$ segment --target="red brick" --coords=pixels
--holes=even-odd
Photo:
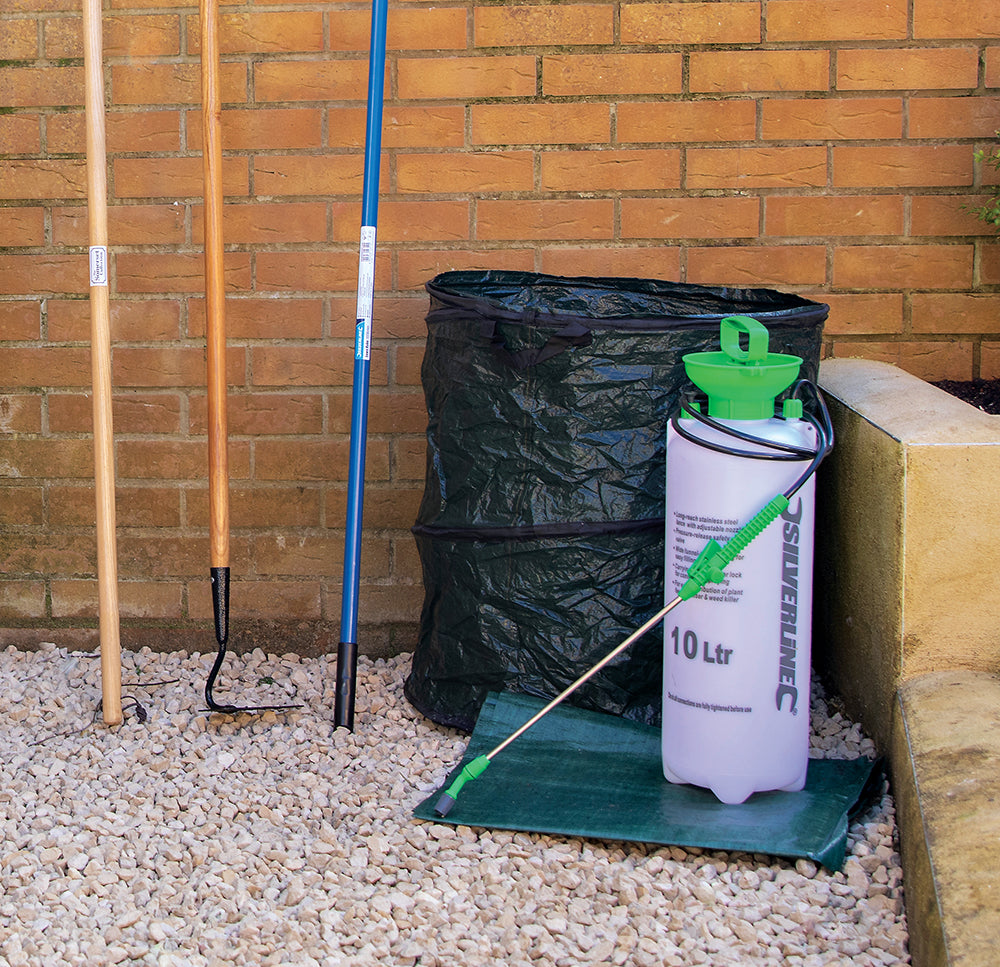
[[[84,478],[93,476],[94,470],[91,442],[87,440],[71,439],[10,439],[0,438],[0,465],[3,469],[3,476],[23,479],[36,478]]]
[[[177,15],[131,13],[124,16],[103,14],[102,18],[104,55],[110,57],[171,57],[180,54],[180,19]],[[81,18],[50,18],[45,23],[45,54],[50,59],[78,58],[84,55]]]
[[[359,154],[329,155],[324,156],[280,155],[257,156],[254,160],[254,183],[256,194],[277,197],[352,194],[361,192],[363,178],[363,156]],[[388,168],[388,159],[382,159],[382,171],[385,178]]]
[[[868,90],[948,89],[975,88],[978,82],[978,52],[971,48],[881,49],[868,48],[840,50],[837,55],[836,88],[845,91]]]
[[[0,209],[0,237],[3,241],[4,247],[39,246],[44,244],[44,209],[21,207],[15,208]]]
[[[122,617],[136,619],[140,618],[161,619],[177,618],[181,610],[181,586],[172,582],[148,582],[126,581],[119,584],[119,611]],[[76,618],[94,616],[98,611],[98,586],[96,581],[76,580],[52,581],[51,589],[52,613],[54,618]]]
[[[996,13],[990,4],[968,3],[945,3],[940,0],[914,0],[914,37],[921,39],[936,39],[997,38],[1000,34]]]
[[[1000,344],[988,341],[982,341],[980,351],[980,364],[978,376],[984,379],[993,379],[1000,378]]]
[[[35,159],[22,161],[16,160],[0,161],[0,198],[13,199],[69,199],[86,197],[86,180],[85,161],[72,159],[62,160]]]
[[[404,193],[464,193],[518,191],[530,191],[534,186],[534,156],[530,151],[516,152],[439,153],[429,154],[398,154],[396,161],[397,189]]]
[[[904,197],[885,195],[863,196],[838,196],[772,196],[765,199],[765,234],[769,236],[814,236],[820,238],[835,236],[890,236],[904,234]]]
[[[694,51],[689,54],[690,66],[690,91],[695,92],[734,93],[756,91],[813,91],[829,89],[829,52],[820,50],[752,50],[748,51]]]
[[[853,40],[865,41],[884,40],[906,40],[908,35],[908,0],[884,0],[876,5],[864,0],[771,0],[766,7],[766,40],[770,42],[823,42]]]
[[[20,534],[0,543],[0,575],[40,575],[94,573],[96,568],[96,546],[92,535],[43,533],[45,534]]]
[[[115,189],[117,197],[156,197],[163,198],[204,197],[204,177],[201,157],[174,157],[165,158],[152,157],[148,158],[114,158]],[[223,194],[228,197],[249,194],[249,177],[246,157],[223,157],[221,167]]]
[[[409,529],[416,518],[422,496],[422,487],[407,488],[395,483],[391,488],[371,487],[366,489],[364,508],[365,524],[370,527],[378,529],[387,528]],[[331,492],[330,498],[339,492]]]
[[[120,480],[202,480],[207,472],[207,444],[203,441],[141,440],[125,439],[117,441],[118,463],[118,476]],[[233,479],[246,479],[249,475],[249,445],[239,441],[230,440],[228,448],[229,469]]]
[[[128,534],[118,534],[119,578],[124,581],[136,579],[144,580],[175,577],[184,577],[194,574],[204,575],[203,582],[208,585],[209,544],[207,536],[164,536],[160,534],[136,536]],[[234,564],[246,558],[245,541],[233,540],[232,545]]]
[[[680,187],[680,150],[594,150],[590,151],[546,151],[541,154],[541,189],[549,191],[589,192],[594,191],[638,191],[672,189]]]
[[[908,234],[915,236],[963,236],[976,235],[991,236],[995,233],[992,226],[977,219],[975,215],[966,208],[984,204],[989,198],[985,195],[915,195],[911,200],[910,230]]]
[[[206,377],[204,349],[200,347],[166,346],[156,348],[120,346],[113,349],[113,384],[118,387],[175,387],[204,385]],[[239,347],[228,347],[227,371],[230,381],[241,381],[243,349]]]
[[[371,394],[368,425],[369,432],[377,434],[423,434],[427,426],[427,416],[422,393],[414,390],[403,392],[397,389],[387,392],[378,392]],[[422,355],[422,347],[398,347],[399,353],[404,349],[411,349]],[[403,352],[405,368],[407,354]],[[410,386],[419,385],[411,382]]]
[[[364,100],[367,89],[367,62],[359,60],[329,60],[321,62],[309,61],[272,61],[254,64],[255,91],[257,100],[262,102],[275,101],[283,102],[341,100]]]
[[[987,48],[985,55],[985,85],[989,88],[995,88],[1000,87],[1000,46],[992,46]]]
[[[972,379],[973,347],[972,341],[878,342],[846,342],[834,341],[832,354],[839,357],[860,357],[890,363],[927,381],[951,379],[958,380]]]
[[[638,53],[610,54],[585,54],[547,55],[542,58],[543,93],[548,96],[667,94],[680,92],[682,79],[682,56],[678,53]]]
[[[226,328],[230,337],[238,339],[314,339],[322,337],[323,321],[323,302],[318,299],[301,299],[282,297],[277,300],[273,298],[230,298],[226,300]],[[206,332],[205,319],[205,304],[203,299],[189,299],[187,336],[197,338],[203,338]]]
[[[290,435],[320,434],[323,429],[322,396],[316,394],[263,393],[255,392],[251,394],[230,394],[227,405],[227,417],[230,434],[237,436]],[[190,407],[190,432],[197,434],[207,433],[207,400],[203,394],[189,397]]]
[[[341,536],[320,537],[304,536],[295,541],[288,541],[278,536],[263,536],[252,539],[253,558],[257,572],[262,574],[293,577],[302,576],[315,579],[317,575],[339,576],[342,569],[344,544]],[[376,554],[378,542],[369,540],[363,542],[360,559],[362,576],[381,576],[388,572],[388,549],[387,544],[381,554]],[[203,606],[209,601],[207,595]]]
[[[0,88],[3,92],[4,107],[24,107],[82,105],[84,93],[84,76],[82,67],[72,66],[54,67],[0,66]]]
[[[259,440],[255,445],[255,477],[260,480],[327,481],[345,478],[349,454],[348,443],[344,441],[305,441]],[[383,473],[376,474],[366,459],[366,477],[387,476],[387,460],[383,459]],[[384,445],[373,441],[369,443],[369,451],[383,449]]]
[[[407,50],[433,50],[464,49],[467,44],[467,11],[463,8],[419,8],[412,11],[395,5],[389,13],[387,21],[386,47],[388,51]],[[330,19],[329,44],[331,50],[346,52],[368,52],[370,44],[371,16],[369,9],[338,9],[331,11]]]
[[[17,623],[21,620],[46,616],[46,587],[44,581],[15,581],[3,580],[0,584],[0,620]]]
[[[114,245],[144,244],[179,245],[185,241],[185,212],[181,205],[142,205],[112,206],[107,209],[109,242]],[[89,213],[85,206],[52,209],[52,241],[58,245],[87,245],[89,237]]]
[[[304,487],[253,486],[232,488],[230,492],[230,518],[232,526],[237,528],[320,527],[320,493],[317,489]],[[209,527],[208,493],[204,490],[188,491],[187,502],[187,519],[189,524],[200,527]]]
[[[895,145],[865,146],[843,145],[833,148],[833,184],[837,187],[882,187],[921,186],[934,187],[971,185],[973,172],[968,149],[962,146],[942,145]]]
[[[623,238],[683,239],[690,238],[755,238],[759,235],[760,201],[755,198],[625,198],[621,204],[621,231]]]
[[[476,237],[480,239],[508,240],[527,239],[569,240],[574,239],[609,239],[613,237],[613,204],[610,200],[596,199],[568,199],[564,200],[524,200],[498,201],[480,200],[477,206]]]
[[[421,250],[401,250],[398,255],[398,289],[403,290],[423,289],[426,282],[442,272],[457,270],[490,270],[531,271],[534,267],[534,246],[519,248],[488,249],[476,248]]]
[[[536,91],[535,57],[523,55],[508,55],[499,57],[481,56],[435,58],[400,58],[397,62],[399,98],[406,99],[432,98],[437,99],[453,98],[504,97],[533,96]]]
[[[378,237],[382,242],[457,241],[469,238],[469,203],[465,201],[442,200],[396,201],[389,200],[379,203]],[[346,235],[342,234],[347,220],[338,220],[335,213],[334,229],[336,237],[341,240],[356,242],[360,225],[360,218]]]
[[[221,139],[224,150],[298,150],[322,147],[322,112],[317,108],[280,108],[256,107],[252,109],[226,109],[221,116]],[[203,121],[201,110],[190,110],[186,117],[187,145],[190,150],[202,152],[202,134]]]
[[[252,348],[253,383],[257,386],[317,386],[350,385],[353,373],[353,348],[347,347],[282,345],[278,346],[263,345]]]
[[[38,26],[36,20],[24,18],[13,18],[4,21],[4,50],[5,58],[9,60],[32,60],[38,57]]]
[[[834,250],[833,283],[837,288],[914,289],[943,289],[970,288],[972,283],[973,245],[883,245],[840,246]]]
[[[687,188],[793,188],[826,186],[827,180],[827,149],[821,146],[759,147],[757,148],[700,148],[687,150]]]
[[[141,302],[127,302],[112,298],[110,308],[112,342],[176,339],[179,334],[179,307],[176,301],[145,300]],[[48,329],[48,339],[53,342],[89,341],[91,332],[91,314],[89,300],[61,300],[51,299],[47,301]]]
[[[262,252],[256,256],[256,276],[257,288],[262,291],[290,291],[303,292],[356,291],[358,266],[357,251],[325,251],[318,252]],[[376,289],[388,288],[390,275],[388,264],[383,259],[376,262]]]
[[[35,433],[40,433],[42,428],[41,407],[41,398],[37,396],[14,393],[0,396],[0,433],[6,434]]]
[[[181,524],[180,491],[176,486],[159,487],[155,486],[120,486],[116,487],[116,519],[119,527],[177,527]],[[93,481],[85,484],[53,484],[47,488],[49,508],[49,524],[53,527],[68,527],[93,526],[95,517],[95,499]]]
[[[113,399],[113,427],[115,433],[168,434],[181,432],[180,397],[173,393],[158,394],[135,394],[130,392],[126,395],[115,395]],[[55,394],[50,393],[48,397],[49,429],[53,433],[92,433],[93,402],[89,395],[66,393]]]
[[[41,303],[33,299],[23,301],[6,301],[0,302],[0,335],[5,340],[21,341],[39,339],[41,332]]]
[[[463,107],[455,105],[399,106],[389,104],[384,108],[383,121],[383,146],[388,149],[395,148],[427,148],[464,147],[465,111]],[[330,122],[331,144],[364,144],[364,111],[359,111],[354,113],[357,119],[357,134],[352,138],[350,134],[336,129],[333,117]]]
[[[119,113],[109,112],[106,117],[106,129],[108,150],[114,152],[130,151],[135,152],[167,152],[180,150],[180,124],[181,112],[176,110],[160,110],[150,109],[139,112]],[[80,141],[75,142],[81,146],[70,150],[83,150],[84,124],[82,115],[75,115],[70,119],[78,124]],[[50,118],[48,125],[48,135],[51,143],[56,118]]]
[[[395,446],[395,460],[399,480],[424,481],[426,469],[426,437],[414,439],[400,439]],[[408,572],[408,568],[404,568],[404,573]]]
[[[27,153],[37,153],[40,149],[40,140],[39,119],[37,115],[6,115],[0,117],[0,153],[8,154]]]
[[[703,44],[754,44],[760,42],[760,4],[756,2],[725,2],[646,3],[623,3],[621,10],[621,28],[622,42],[628,44],[698,45]]]
[[[624,102],[617,106],[617,139],[619,143],[654,142],[688,144],[700,142],[716,142],[754,140],[756,133],[756,102],[748,99],[648,102]]]
[[[611,247],[585,249],[577,248],[556,248],[544,249],[541,254],[541,271],[552,274],[572,276],[577,275],[655,278],[675,280],[680,278],[680,256],[678,247],[660,245],[635,247],[616,244]]]
[[[712,285],[771,286],[807,286],[824,284],[826,277],[826,254],[823,246],[770,246],[691,248],[687,254],[687,282]]]
[[[606,143],[610,136],[610,107],[605,104],[584,102],[573,104],[477,104],[472,106],[472,143],[477,144],[539,144]]]
[[[871,98],[831,99],[810,98],[806,99],[767,99],[761,102],[762,122],[762,135],[765,140],[823,140],[886,139],[901,138],[903,131],[903,104],[901,98]]]
[[[280,53],[319,52],[324,49],[324,32],[321,12],[288,10],[277,13],[221,13],[218,25],[218,41],[220,54],[251,53]],[[188,16],[187,21],[188,53],[201,55],[200,20],[199,16]]]
[[[50,294],[83,293],[87,288],[88,281],[85,255],[54,255],[43,253],[30,255],[0,255],[0,293],[19,296]]]
[[[1000,123],[1000,97],[987,97],[979,94],[969,96],[951,97],[911,97],[909,101],[909,136],[913,138],[964,139],[971,137],[993,138]]]
[[[824,330],[827,335],[865,335],[899,333],[903,330],[903,296],[898,293],[864,293],[852,294],[822,293],[812,298],[830,305],[830,314]]]
[[[983,284],[994,285],[1000,284],[1000,245],[982,243],[980,250],[979,283]]]
[[[1000,298],[997,294],[967,293],[914,293],[911,298],[911,324],[913,332],[939,335],[951,333],[962,334],[1000,334]]]
[[[146,64],[111,65],[111,86],[119,105],[149,105],[157,111],[165,105],[201,103],[201,72],[199,63],[162,64]],[[247,70],[245,63],[223,62],[219,65],[218,78],[221,100],[225,104],[246,102]]]
[[[147,293],[190,292],[205,291],[203,258],[200,253],[123,253],[116,256],[116,279],[118,292]],[[227,291],[249,290],[251,283],[250,256],[242,253],[225,253],[224,266]]]
[[[474,11],[474,43],[479,47],[559,46],[608,44],[613,42],[614,26],[614,9],[611,3],[603,4],[577,4],[561,6],[540,6],[508,5],[493,7],[477,6]]]
[[[326,241],[326,206],[322,203],[265,203],[255,199],[251,204],[223,205],[222,235],[227,244],[246,244],[250,245],[319,242]],[[192,237],[204,238],[204,206],[192,206]]]

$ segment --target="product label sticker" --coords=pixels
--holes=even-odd
[[[90,282],[90,286],[108,286],[107,249],[105,246],[91,246],[89,250]]]
[[[364,360],[370,359],[376,244],[376,228],[372,226],[362,226],[360,237],[357,311],[356,316],[355,359]]]

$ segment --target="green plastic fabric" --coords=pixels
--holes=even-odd
[[[480,778],[466,784],[446,819],[434,813],[439,791],[422,802],[413,813],[416,818],[449,824],[763,854],[811,859],[836,872],[844,862],[849,819],[864,812],[881,792],[884,775],[881,762],[863,758],[848,760],[810,760],[804,791],[757,793],[742,805],[722,805],[709,790],[667,783],[661,771],[660,729],[623,718],[560,705],[495,757]],[[488,694],[464,758],[441,788],[449,785],[466,762],[493,749],[547,703],[543,700],[517,693]]]

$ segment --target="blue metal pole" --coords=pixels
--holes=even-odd
[[[372,6],[362,211],[359,252],[358,292],[354,350],[352,409],[340,636],[335,707],[335,725],[353,730],[356,683],[358,608],[360,588],[360,552],[361,548],[373,301],[385,64],[386,31],[388,0],[374,0]]]

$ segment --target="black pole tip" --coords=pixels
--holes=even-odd
[[[434,808],[435,813],[440,817],[446,817],[456,802],[456,798],[445,792],[440,797]]]

